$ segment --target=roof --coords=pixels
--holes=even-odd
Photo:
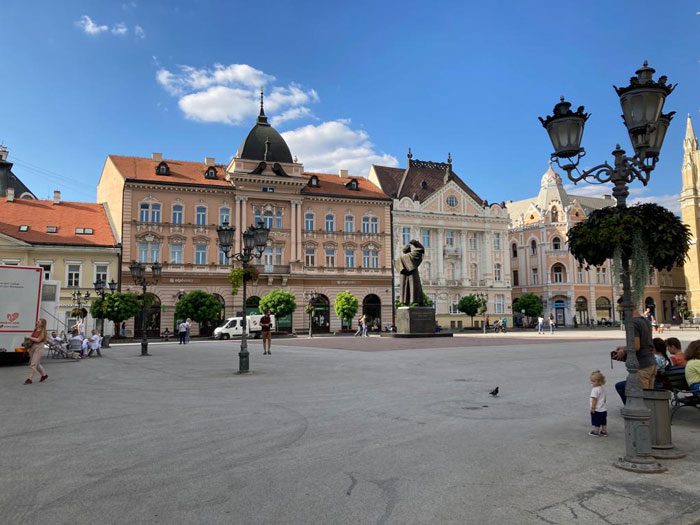
[[[216,178],[205,178],[205,172],[210,166],[203,162],[182,161],[169,159],[157,160],[149,158],[112,155],[107,156],[112,161],[119,172],[125,180],[190,185],[207,185],[227,187],[232,188],[231,183],[225,180],[226,172],[224,166],[220,165],[211,166],[216,170]],[[161,162],[165,162],[169,169],[169,174],[165,175],[156,174],[156,168]]]
[[[307,172],[302,175],[309,180],[313,176],[317,176],[319,183],[319,187],[314,187],[307,185],[301,190],[301,194],[312,195],[348,197],[361,199],[366,198],[390,200],[390,197],[384,193],[381,189],[364,177],[346,177],[330,174]],[[357,181],[359,190],[354,190],[346,186],[352,179]]]
[[[453,181],[479,205],[483,204],[484,200],[465,183],[452,169],[451,162],[443,163],[429,161],[415,160],[409,157],[408,166],[405,170],[381,166],[373,166],[383,190],[389,195],[398,199],[406,197],[423,202],[431,195],[440,189],[449,181]]]
[[[62,202],[58,204],[45,200],[16,199],[8,203],[6,198],[0,198],[0,233],[31,244],[71,245],[112,247],[118,245],[107,217],[106,210],[102,204],[79,202]],[[94,234],[76,234],[76,228],[92,228]],[[47,226],[57,226],[57,233],[47,233]],[[19,232],[20,225],[28,225],[30,229],[26,232]]]
[[[242,159],[272,162],[289,163],[293,163],[292,155],[287,144],[280,134],[268,123],[267,118],[264,113],[262,97],[261,92],[261,103],[260,112],[255,125],[251,130],[239,148],[236,156]]]
[[[12,171],[13,163],[5,160],[0,155],[0,196],[6,196],[7,188],[13,188],[17,199],[26,194],[31,195],[31,198],[36,199],[36,197],[28,188]]]

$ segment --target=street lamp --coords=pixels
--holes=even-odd
[[[620,88],[613,86],[619,96],[625,124],[635,153],[633,157],[628,157],[618,144],[613,152],[614,164],[610,165],[607,161],[582,172],[578,168],[579,161],[585,154],[581,141],[585,123],[589,116],[581,105],[575,112],[571,111],[571,104],[562,97],[554,108],[553,115],[539,119],[547,131],[555,150],[550,159],[567,172],[568,177],[574,184],[582,180],[593,183],[614,183],[613,193],[618,208],[626,208],[629,183],[638,180],[646,186],[656,165],[668,126],[675,112],[662,114],[665,98],[670,94],[676,86],[667,84],[667,76],[661,76],[656,82],[652,77],[655,71],[645,60],[643,65],[630,80],[629,86]],[[626,389],[627,402],[622,412],[625,422],[626,444],[626,455],[615,463],[617,467],[636,472],[662,472],[667,470],[652,458],[651,439],[649,426],[651,415],[643,400],[643,392],[638,374],[639,364],[634,347],[634,332],[632,320],[631,286],[629,261],[623,257],[622,264],[623,311],[626,334],[627,357],[625,362],[628,373]]]
[[[98,276],[96,281],[93,283],[95,291],[103,302],[106,294],[105,288],[105,284],[107,284],[111,294],[115,291],[117,284],[113,278],[109,283],[105,283],[102,279]],[[101,338],[104,338],[104,318],[100,316],[99,321],[100,329],[99,329]],[[101,358],[101,353],[99,347],[97,350],[97,355]]]
[[[245,309],[247,298],[247,291],[246,284],[250,275],[245,271],[249,266],[252,259],[260,259],[267,245],[270,229],[265,227],[261,221],[256,227],[252,225],[242,233],[243,243],[243,252],[230,254],[236,229],[225,222],[217,228],[217,233],[220,247],[226,258],[241,262],[244,270],[243,279],[243,312],[241,344],[239,354],[239,374],[249,373],[249,353],[247,347],[247,317]]]
[[[311,291],[307,292],[304,292],[304,296],[309,300],[306,307],[306,311],[309,317],[309,338],[313,338],[313,328],[312,319],[314,310],[320,294],[315,291]]]
[[[687,300],[687,296],[684,294],[678,294],[674,297],[678,307],[678,311],[681,317],[681,325],[688,315]]]
[[[488,300],[488,295],[482,292],[476,294],[477,299],[480,301],[481,307],[480,305],[481,314],[483,317],[483,323],[482,321],[483,329],[483,333],[486,334],[486,316]]]
[[[72,300],[73,298],[75,308],[79,311],[78,318],[84,323],[84,317],[83,318],[82,308],[83,304],[88,302],[91,296],[89,291],[86,291],[82,294],[80,290],[76,290],[71,293]],[[83,323],[83,329],[84,325]]]
[[[133,261],[129,267],[134,283],[142,287],[142,329],[141,352],[141,356],[149,356],[148,351],[147,324],[146,292],[147,286],[157,284],[161,276],[162,270],[162,264],[158,262],[151,263],[152,279],[149,281],[147,277],[146,264]]]

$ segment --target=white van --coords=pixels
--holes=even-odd
[[[227,339],[242,335],[242,317],[232,317],[225,320],[219,327],[215,328],[213,334],[215,339]],[[260,315],[251,315],[246,317],[246,331],[248,335],[257,338],[261,337],[261,330],[260,319],[264,316]],[[270,315],[271,321],[271,331],[276,331],[276,323],[274,315]]]

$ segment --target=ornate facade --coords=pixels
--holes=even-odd
[[[694,317],[700,317],[700,248],[697,242],[700,217],[700,182],[699,178],[700,158],[700,151],[698,147],[698,140],[695,134],[690,115],[688,115],[684,143],[684,151],[682,173],[682,189],[680,199],[682,220],[690,228],[693,239],[688,255],[688,259],[684,267],[684,274],[687,293],[688,309],[693,313]]]
[[[413,159],[409,149],[406,169],[372,165],[368,178],[393,199],[393,223],[394,253],[399,254],[403,246],[411,239],[418,239],[425,246],[425,258],[420,268],[424,291],[435,304],[437,323],[446,328],[470,327],[471,319],[456,309],[460,297],[471,294],[484,294],[488,297],[487,316],[512,318],[511,297],[510,262],[507,256],[508,214],[503,205],[486,203],[452,170],[451,158],[445,163]]]
[[[174,328],[174,307],[180,295],[197,288],[215,294],[223,305],[225,317],[235,315],[243,310],[241,292],[233,297],[227,278],[231,265],[219,248],[216,227],[226,222],[236,227],[234,252],[241,252],[240,233],[253,222],[263,221],[271,230],[268,248],[257,265],[260,275],[256,282],[249,284],[246,311],[255,311],[260,298],[275,289],[285,289],[296,295],[297,309],[290,319],[278,320],[281,329],[308,330],[309,317],[303,312],[310,294],[315,292],[319,297],[312,316],[315,332],[338,331],[342,326],[333,309],[336,294],[346,289],[357,296],[365,313],[378,325],[391,323],[390,200],[375,186],[362,177],[352,177],[342,169],[338,174],[306,173],[303,166],[293,158],[283,138],[269,125],[261,105],[260,117],[229,164],[222,166],[209,157],[203,163],[169,160],[156,153],[150,158],[108,156],[98,187],[98,201],[106,203],[115,223],[119,225],[123,247],[122,288],[128,287],[131,280],[128,267],[132,260],[147,262],[160,261],[163,265],[162,279],[152,290],[160,301],[158,329]]]

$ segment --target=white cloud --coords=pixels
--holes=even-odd
[[[179,101],[179,106],[188,119],[205,122],[230,124],[235,125],[251,122],[258,113],[259,109],[257,98],[254,91],[248,89],[234,88],[222,86],[218,86],[182,96]],[[167,77],[164,73],[161,77]]]
[[[98,35],[109,30],[108,25],[99,25],[94,22],[89,16],[83,15],[79,20],[75,22],[75,25],[81,28],[86,34],[91,35]]]
[[[612,186],[604,184],[592,184],[584,182],[580,182],[578,185],[570,184],[565,184],[564,188],[567,193],[574,196],[598,197],[601,198],[607,195],[612,195]]]
[[[679,194],[669,194],[667,195],[661,195],[637,197],[633,197],[630,201],[631,204],[646,203],[655,203],[669,210],[675,214],[681,216],[681,211],[679,199]]]
[[[213,86],[260,88],[275,80],[274,76],[267,75],[263,72],[245,64],[233,64],[226,66],[216,63],[213,68],[196,68],[185,65],[178,66],[179,71],[174,72],[161,68],[157,73],[157,80],[168,92],[174,95],[180,95],[206,89]]]
[[[143,39],[146,37],[145,32],[143,29],[140,25],[136,25],[134,28],[134,35],[138,38]]]
[[[372,164],[379,164],[389,166],[398,166],[398,162],[395,157],[378,151],[365,131],[351,129],[349,120],[339,120],[324,122],[318,125],[309,125],[293,130],[282,133],[291,150],[304,165],[305,170],[336,173],[338,169],[348,169],[351,175],[366,176]]]
[[[297,107],[291,108],[278,115],[273,116],[270,120],[271,126],[277,127],[284,122],[310,116],[311,115],[311,111],[308,107],[304,106]]]
[[[627,201],[629,205],[641,203],[655,203],[666,208],[675,214],[680,215],[680,209],[679,194],[651,195],[648,192],[648,188],[643,187],[633,187],[629,189],[629,195]],[[581,182],[579,185],[568,184],[564,186],[567,193],[571,195],[577,195],[593,197],[601,197],[612,194],[612,185],[608,184],[590,184]]]
[[[122,22],[115,24],[112,26],[111,33],[118,36],[123,36],[127,34],[128,33],[128,29],[126,25]]]

